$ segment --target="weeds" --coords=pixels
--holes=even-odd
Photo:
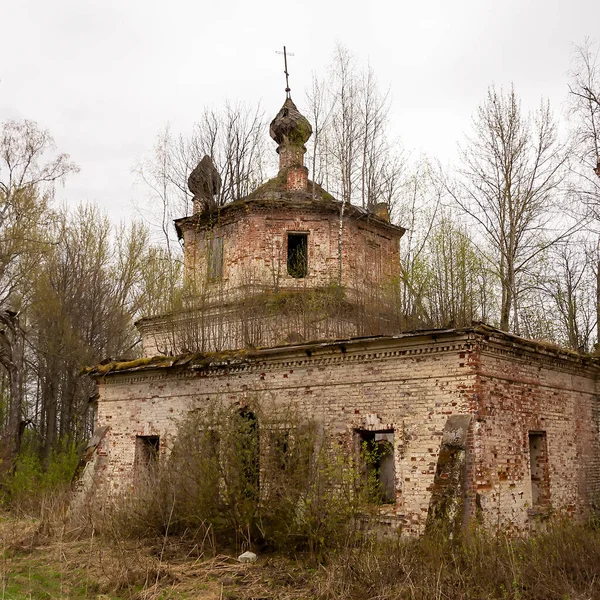
[[[418,540],[386,539],[372,540],[369,544],[347,549],[341,554],[336,554],[323,570],[324,576],[320,579],[317,597],[322,600],[344,597],[348,599],[371,598],[381,600],[408,598],[419,600],[442,598],[477,600],[491,599],[548,600],[572,600],[600,598],[600,531],[590,526],[563,523],[541,535],[525,539],[510,539],[502,535],[496,536],[476,530],[462,539],[453,541],[436,533],[430,534]]]
[[[291,553],[307,551],[316,556],[330,548],[344,545],[359,534],[365,520],[361,507],[365,499],[358,473],[351,456],[320,430],[317,423],[302,422],[292,411],[254,406],[221,407],[215,404],[192,414],[180,424],[177,437],[169,455],[152,469],[137,473],[134,489],[117,500],[110,512],[111,523],[104,526],[130,538],[162,538],[168,533],[183,536],[202,551],[233,547],[241,551],[254,547]]]
[[[177,441],[159,461],[145,462],[130,493],[120,496],[109,510],[92,509],[86,514],[65,518],[63,489],[66,476],[47,475],[31,455],[23,455],[10,482],[5,483],[5,504],[14,516],[0,524],[2,546],[0,569],[3,598],[104,598],[145,600],[197,598],[213,599],[244,598],[382,600],[412,599],[501,600],[600,600],[600,529],[597,524],[559,523],[528,539],[514,539],[475,528],[452,537],[435,528],[419,539],[407,539],[397,535],[380,536],[364,531],[373,525],[367,509],[382,493],[376,471],[385,457],[384,449],[363,442],[361,466],[355,464],[355,455],[322,430],[317,422],[301,421],[291,408],[245,404],[233,406],[209,405],[180,423]],[[234,559],[240,550],[257,549],[261,558],[256,565],[241,565]],[[71,463],[67,455],[57,459],[51,473],[69,473]],[[35,514],[26,522],[21,516]]]

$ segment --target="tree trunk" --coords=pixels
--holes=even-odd
[[[21,438],[22,403],[23,387],[24,343],[24,338],[19,323],[19,317],[17,313],[5,309],[0,312],[0,321],[4,326],[1,336],[0,360],[8,374],[9,383],[10,401],[6,434],[7,446],[7,455],[8,465],[12,465],[20,448]]]
[[[343,200],[340,207],[340,214],[338,232],[338,283],[341,287],[342,283],[342,274],[343,252],[343,220],[346,201]]]
[[[597,342],[599,348],[600,346],[600,258],[598,258],[596,268],[596,314]],[[600,240],[599,245],[600,247]]]

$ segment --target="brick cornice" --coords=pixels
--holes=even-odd
[[[209,229],[216,225],[223,226],[249,217],[254,214],[267,214],[272,215],[287,211],[306,214],[339,214],[341,203],[335,200],[316,199],[306,192],[277,192],[266,193],[255,197],[250,197],[227,204],[214,213],[203,213],[180,218],[175,220],[175,226],[180,239],[183,235],[183,231],[188,229],[197,230]],[[402,227],[394,225],[379,218],[375,215],[348,203],[345,207],[345,219],[351,221],[357,219],[368,223],[372,228],[383,230],[395,237],[400,238],[406,230]]]
[[[597,362],[590,358],[556,348],[546,348],[542,345],[537,346],[520,344],[496,338],[487,339],[480,337],[478,341],[479,350],[482,357],[488,355],[502,358],[515,363],[530,364],[534,363],[538,366],[571,374],[584,375],[595,379],[600,373],[600,366]]]
[[[242,358],[216,360],[207,365],[199,364],[191,364],[183,366],[155,367],[148,366],[130,371],[116,371],[94,376],[98,383],[104,385],[133,383],[143,381],[156,381],[170,379],[183,379],[215,377],[245,373],[258,373],[301,368],[320,368],[345,364],[360,364],[398,359],[412,359],[437,354],[463,352],[473,349],[471,338],[425,342],[408,338],[376,338],[316,344],[307,344],[300,346],[271,348],[257,351]]]
[[[217,353],[213,355],[195,355],[189,359],[185,357],[160,357],[156,364],[150,363],[138,367],[121,368],[117,364],[115,369],[107,373],[91,372],[92,377],[102,384],[160,380],[172,378],[183,379],[269,371],[291,368],[315,368],[352,363],[357,364],[403,358],[413,358],[451,352],[469,352],[482,358],[486,355],[500,357],[514,363],[519,362],[564,372],[597,378],[600,368],[596,360],[552,346],[521,339],[486,326],[461,329],[435,330],[388,336],[308,343],[292,346],[282,346],[243,351]],[[472,362],[473,372],[481,371],[482,360]]]

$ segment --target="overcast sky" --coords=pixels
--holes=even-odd
[[[220,1],[82,0],[1,0],[2,30],[0,37],[0,120],[30,118],[51,131],[60,150],[68,153],[82,168],[57,195],[72,204],[79,200],[95,201],[116,219],[132,218],[132,201],[144,195],[144,189],[134,185],[133,165],[151,150],[158,131],[169,121],[180,132],[188,132],[204,105],[218,106],[226,99],[262,104],[268,116],[275,115],[285,99],[282,58],[275,52],[285,44],[294,55],[289,61],[292,95],[301,110],[312,72],[322,72],[329,63],[336,43],[344,44],[361,61],[371,63],[383,88],[391,87],[393,136],[399,136],[406,148],[448,161],[470,127],[471,117],[490,84],[507,85],[513,82],[526,107],[537,105],[542,96],[549,98],[557,112],[562,110],[567,91],[568,74],[573,44],[581,44],[587,36],[600,40],[600,0],[525,0],[385,1],[357,2],[353,0]]]

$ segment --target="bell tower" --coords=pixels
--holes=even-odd
[[[169,353],[204,352],[270,346],[303,341],[341,339],[367,335],[396,333],[398,326],[394,296],[400,272],[399,241],[405,230],[389,222],[387,206],[379,205],[374,213],[349,204],[342,204],[320,186],[308,180],[308,170],[304,164],[305,147],[313,128],[288,95],[270,126],[270,135],[277,144],[279,173],[246,197],[221,206],[218,200],[221,179],[211,157],[205,156],[189,176],[188,185],[193,195],[193,215],[175,220],[175,227],[184,244],[184,292],[182,304],[173,314],[142,320],[138,323],[146,356]]]

